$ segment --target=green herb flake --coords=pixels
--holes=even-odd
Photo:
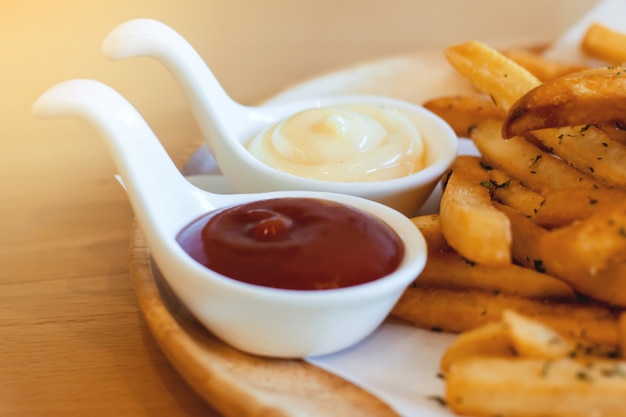
[[[541,369],[541,376],[542,378],[546,378],[548,376],[550,369],[552,365],[552,361],[547,360],[547,361],[544,362]]]
[[[537,155],[531,162],[529,166],[532,166],[536,164],[542,157],[542,155]]]
[[[575,376],[578,380],[588,382],[592,382],[592,379],[590,375],[584,370],[580,370],[576,372]]]
[[[546,268],[543,262],[543,260],[539,259],[534,259],[533,262],[534,268],[537,272],[544,273],[546,272]]]
[[[434,401],[439,404],[439,405],[444,407],[447,406],[447,402],[446,401],[443,397],[436,395],[429,395],[431,396],[427,396],[427,399]]]

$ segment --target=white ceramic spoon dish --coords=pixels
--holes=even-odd
[[[301,357],[338,351],[354,344],[372,332],[385,318],[405,288],[423,269],[426,259],[425,241],[417,228],[402,214],[384,205],[358,197],[318,192],[275,192],[259,194],[218,195],[203,191],[192,185],[182,176],[139,113],[121,96],[108,86],[93,80],[70,80],[55,86],[41,96],[34,106],[35,114],[42,117],[72,116],[84,119],[95,127],[107,143],[156,263],[172,288],[193,314],[215,335],[233,346],[248,353],[273,357]],[[398,269],[385,277],[363,285],[323,291],[290,291],[246,284],[220,275],[195,262],[178,244],[176,237],[183,227],[204,213],[223,207],[276,197],[306,197],[331,200],[364,210],[384,221],[398,233],[405,247],[405,254]]]
[[[241,105],[230,98],[201,57],[183,37],[167,26],[157,21],[146,19],[138,19],[124,23],[113,30],[105,39],[102,49],[105,56],[116,60],[138,56],[148,56],[156,59],[167,67],[179,84],[188,99],[208,146],[215,158],[221,171],[238,192],[258,192],[282,190],[298,190],[323,191],[355,195],[383,203],[398,210],[407,215],[414,215],[430,194],[439,179],[451,164],[456,154],[457,141],[454,132],[442,119],[420,106],[400,100],[376,96],[362,95],[315,97],[281,104],[252,107]],[[274,124],[304,110],[341,104],[356,104],[392,107],[408,114],[423,135],[426,147],[425,168],[410,175],[382,181],[350,182],[327,181],[302,177],[279,170],[260,161],[245,148],[244,144],[257,133]]]

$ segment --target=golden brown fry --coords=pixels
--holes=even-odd
[[[461,291],[415,285],[408,288],[394,308],[392,314],[411,323],[417,327],[457,333],[473,329],[485,324],[500,321],[503,310],[510,309],[547,325],[562,335],[583,341],[587,344],[596,344],[604,346],[612,346],[618,344],[617,318],[614,312],[606,306],[592,304],[545,301],[512,296],[499,293],[488,293],[480,291],[465,290]]]
[[[440,368],[444,373],[448,371],[452,365],[465,359],[479,356],[496,357],[514,357],[515,353],[507,326],[501,322],[493,322],[465,332],[460,335],[454,341],[446,350],[440,361]]]
[[[613,207],[604,208],[583,220],[555,230],[545,235],[539,245],[545,267],[548,272],[562,279],[578,291],[588,296],[612,305],[626,307],[626,254],[624,252],[626,201],[621,201]]]
[[[448,246],[441,232],[440,218],[437,214],[420,216],[411,219],[425,237],[429,251],[429,255],[425,268],[416,281],[416,285],[425,286],[436,286],[451,289],[458,289],[481,290],[489,292],[494,291],[506,294],[529,298],[568,301],[575,301],[577,297],[571,287],[560,280],[538,271],[511,264],[500,266],[487,266],[473,263],[466,260]]]
[[[543,236],[539,244],[543,262],[548,272],[564,280],[581,292],[604,301],[611,302],[618,294],[603,294],[607,283],[599,280],[596,276],[600,273],[626,261],[626,200],[622,200],[619,204],[598,211],[585,219],[551,231]],[[626,292],[624,292],[619,299],[626,299]],[[623,280],[626,286],[626,275]],[[611,296],[611,301],[605,298]]]
[[[546,59],[542,55],[535,51],[531,51],[526,49],[510,49],[501,52],[506,56],[525,68],[542,82],[548,81],[557,78],[561,76],[588,69],[586,65],[580,65],[561,63]]]
[[[602,270],[594,274],[578,272],[566,279],[562,278],[564,281],[568,282],[580,292],[590,297],[614,306],[626,307],[626,262],[621,262]]]
[[[545,147],[575,168],[603,182],[606,186],[626,188],[626,145],[615,140],[601,130],[591,125],[545,129],[535,131],[528,134]]]
[[[501,108],[496,107],[492,101],[486,97],[481,95],[471,96],[468,95],[464,96],[440,97],[431,99],[423,103],[423,107],[435,113],[445,120],[453,129],[458,136],[464,137],[468,137],[470,129],[482,120],[493,119],[503,120],[506,114]]]
[[[471,133],[472,140],[481,153],[483,159],[486,164],[504,171],[520,181],[526,186],[538,192],[546,194],[554,190],[572,188],[596,188],[603,187],[602,183],[586,174],[577,170],[562,160],[543,150],[521,137],[514,137],[508,140],[503,140],[501,134],[501,124],[495,121],[487,121],[477,126]]]
[[[571,352],[575,351],[576,345],[573,341],[562,336],[546,325],[537,321],[524,316],[512,310],[504,310],[502,317],[503,323],[505,324],[509,333],[510,340],[515,351],[519,356],[528,358],[553,359],[567,357]]]
[[[542,259],[542,254],[539,250],[538,245],[543,236],[547,231],[536,224],[529,218],[517,210],[505,205],[497,204],[494,206],[509,217],[511,223],[512,237],[512,256],[515,261],[522,266],[538,272],[545,272],[545,266]]]
[[[510,108],[502,128],[502,134],[504,138],[522,135],[528,132],[541,129],[571,126],[583,126],[605,122],[622,121],[626,112],[626,72],[621,68],[604,68],[587,70],[564,76],[537,86],[520,97]]]
[[[559,417],[618,416],[624,416],[626,392],[626,361],[599,359],[582,362],[566,358],[555,360],[533,359],[512,359],[489,357],[474,357],[453,364],[446,376],[446,401],[451,410],[459,414],[478,416],[542,417],[546,416]]]
[[[623,145],[626,145],[626,126],[619,122],[605,122],[597,124],[597,128],[601,130],[605,133],[615,141]]]
[[[507,217],[492,206],[489,190],[489,179],[487,171],[481,166],[479,158],[470,156],[459,156],[453,165],[442,196],[440,206],[441,230],[443,235],[450,246],[466,259],[485,265],[505,265],[511,263],[511,238],[510,223]]]
[[[626,194],[618,190],[602,188],[600,189],[584,188],[570,188],[572,189],[557,190],[546,195],[544,200],[537,209],[536,213],[532,216],[532,220],[538,225],[550,229],[567,225],[576,220],[581,220],[586,218],[592,214],[607,207],[613,206],[626,198]]]
[[[545,199],[543,195],[525,186],[518,180],[511,177],[511,175],[497,168],[494,168],[489,171],[491,186],[492,198],[497,201],[518,211],[527,217],[533,217]]]
[[[508,112],[513,103],[531,89],[540,84],[539,80],[526,69],[498,51],[478,41],[471,41],[448,47],[445,51],[445,55],[451,65],[462,75],[469,79],[477,89],[491,97],[496,106]]]
[[[438,287],[457,290],[475,290],[499,293],[533,299],[546,300],[575,301],[577,297],[571,287],[560,280],[549,275],[513,264],[498,266],[487,266],[468,262],[455,252],[443,251],[430,252],[425,268],[415,282],[415,285]]]
[[[614,65],[620,65],[626,62],[626,34],[611,29],[604,25],[597,23],[593,23],[586,31],[581,42],[581,49],[587,54],[592,57]]]
[[[410,219],[415,226],[417,226],[427,242],[427,247],[429,252],[434,252],[452,250],[441,233],[441,226],[439,214],[429,214],[427,215],[417,216]]]

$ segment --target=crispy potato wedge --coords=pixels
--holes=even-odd
[[[614,305],[626,307],[626,201],[621,201],[614,206],[599,210],[585,219],[554,230],[544,235],[539,243],[539,249],[547,272],[562,279],[578,291],[592,298]]]
[[[537,86],[521,96],[510,108],[502,127],[502,137],[507,138],[521,135],[535,130],[571,126],[583,126],[605,122],[618,121],[623,121],[626,113],[626,72],[621,68],[611,68],[591,69],[564,76]]]
[[[590,25],[583,36],[581,43],[581,48],[587,55],[614,65],[620,65],[626,62],[626,34],[619,32],[599,23],[595,23]]]
[[[519,356],[529,358],[554,359],[566,357],[575,350],[576,346],[573,341],[564,337],[549,327],[542,323],[524,316],[512,310],[505,310],[502,315],[503,322],[506,326],[509,333],[511,343],[515,351]]]
[[[445,55],[450,64],[455,68],[458,73],[466,77],[480,91],[491,97],[496,106],[508,112],[512,105],[523,95],[533,88],[539,85],[540,81],[526,69],[497,50],[477,41],[470,41],[446,48]]]
[[[470,129],[481,121],[491,119],[504,120],[506,114],[502,109],[495,106],[493,101],[482,95],[466,96],[439,97],[429,100],[423,103],[423,107],[433,112],[445,120],[453,129],[458,136],[463,137],[468,137]]]
[[[482,156],[483,161],[488,165],[506,172],[526,186],[541,193],[548,193],[554,190],[572,188],[599,188],[604,187],[600,181],[593,178],[586,173],[577,170],[564,161],[521,137],[517,136],[505,141],[501,135],[501,123],[494,121],[487,121],[472,129],[471,137]]]
[[[495,322],[486,324],[465,332],[458,336],[450,346],[446,350],[440,361],[440,369],[446,374],[452,365],[465,359],[481,356],[494,357],[515,357],[516,355],[511,339],[509,330],[506,324],[502,322]]]
[[[575,221],[584,219],[602,209],[613,206],[626,198],[626,194],[618,190],[603,188],[598,189],[588,188],[570,188],[572,189],[557,190],[549,193],[545,196],[543,201],[532,216],[533,222],[542,227],[549,229],[565,226]]]
[[[511,238],[510,223],[508,217],[492,206],[490,197],[488,172],[482,167],[479,158],[471,156],[459,156],[453,165],[444,189],[440,204],[440,211],[441,231],[449,245],[465,258],[474,262],[486,265],[505,265],[511,263]]]
[[[561,76],[588,69],[588,66],[582,65],[570,64],[552,61],[547,59],[537,52],[526,49],[509,49],[501,52],[506,56],[525,68],[542,82],[548,81],[557,78]]]
[[[446,401],[451,410],[460,414],[477,416],[542,417],[548,416],[555,417],[624,416],[626,392],[626,362],[616,360],[596,359],[585,363],[567,358],[554,360],[536,359],[514,359],[487,357],[474,357],[453,364],[446,376]]]
[[[573,280],[573,276],[593,276],[599,272],[619,263],[626,261],[626,200],[621,200],[619,203],[598,211],[585,219],[551,231],[543,235],[539,244],[543,259],[548,271],[566,280]]]
[[[626,145],[617,141],[601,130],[591,125],[584,126],[564,127],[553,129],[543,129],[532,132],[529,135],[559,157],[578,170],[584,172],[602,182],[609,187],[615,187],[626,188]]]
[[[587,344],[596,344],[604,346],[616,345],[618,341],[617,318],[616,313],[607,306],[578,302],[574,303],[538,300],[512,296],[493,292],[489,293],[475,290],[453,290],[442,288],[412,285],[404,293],[392,311],[393,315],[406,321],[420,328],[457,333],[473,329],[485,324],[500,321],[504,310],[511,309],[547,325],[562,335],[583,341]]]
[[[443,288],[458,290],[477,290],[541,300],[575,301],[577,297],[572,288],[567,284],[555,277],[513,264],[509,264],[501,266],[489,266],[468,262],[455,252],[445,251],[430,252],[425,268],[414,283],[419,286],[435,286]]]

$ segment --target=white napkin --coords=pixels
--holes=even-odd
[[[454,415],[437,401],[444,396],[444,381],[438,378],[440,358],[446,348],[454,339],[454,335],[435,333],[418,329],[402,322],[389,320],[369,337],[357,345],[345,351],[327,356],[306,358],[308,362],[338,375],[367,390],[385,402],[401,416],[445,417]],[[555,41],[545,53],[546,57],[560,61],[582,63],[593,63],[580,52],[579,44],[586,29],[592,22],[600,22],[617,30],[626,30],[626,0],[602,0],[590,12]],[[463,142],[459,153],[474,153],[475,151],[469,143]],[[436,202],[431,201],[428,208],[437,207]],[[433,195],[433,200],[439,198]]]

